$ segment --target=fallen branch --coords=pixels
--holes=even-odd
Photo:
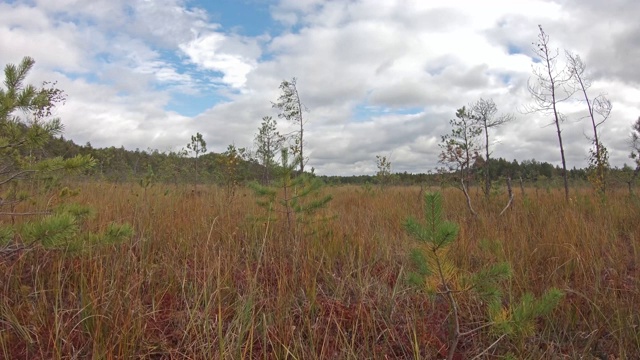
[[[462,176],[460,180],[461,182],[461,186],[467,201],[467,205],[470,211],[473,215],[477,217],[478,215],[476,211],[472,208],[471,200],[467,190],[467,188],[465,184],[464,179]]]
[[[0,212],[0,216],[25,216],[42,215],[46,215],[51,214],[51,211],[39,211],[35,212]]]
[[[511,178],[509,177],[507,177],[507,181],[506,179],[509,197],[508,203],[506,205],[499,215],[499,216],[503,215],[508,208],[512,205],[514,198],[514,196],[511,185]]]

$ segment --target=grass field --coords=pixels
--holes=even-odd
[[[263,213],[250,189],[243,189],[230,201],[221,189],[202,186],[194,194],[189,187],[154,185],[145,195],[139,185],[83,184],[75,201],[93,206],[98,213],[84,225],[90,230],[104,229],[111,221],[128,222],[135,227],[135,236],[126,243],[93,248],[81,252],[35,249],[3,254],[0,260],[0,358],[9,359],[343,359],[442,358],[447,349],[449,305],[439,297],[431,297],[407,281],[411,242],[401,224],[410,215],[423,217],[420,188],[396,187],[370,192],[353,185],[324,189],[335,197],[324,210],[333,220],[314,226],[318,233],[292,242],[281,221],[254,220]],[[565,359],[640,359],[640,200],[623,191],[610,193],[605,204],[588,189],[573,190],[568,204],[560,191],[531,190],[524,196],[517,190],[513,208],[498,218],[506,199],[504,195],[485,202],[474,188],[472,192],[479,218],[470,217],[460,190],[444,189],[444,217],[461,225],[460,234],[449,253],[460,274],[473,272],[492,262],[509,261],[514,275],[505,285],[506,303],[528,291],[538,295],[553,286],[563,290],[565,295],[553,314],[538,320],[534,335],[519,339],[503,339],[480,358]],[[470,359],[486,350],[499,336],[487,328],[461,340],[456,359]],[[461,322],[466,329],[485,319],[485,308],[471,297],[460,293]]]

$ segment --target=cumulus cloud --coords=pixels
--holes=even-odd
[[[255,42],[251,41],[245,41],[219,33],[212,32],[204,35],[199,35],[192,40],[179,46],[182,51],[187,54],[192,62],[205,69],[219,72],[223,74],[221,81],[235,88],[240,88],[244,86],[247,76],[256,66],[256,62],[255,58],[259,57],[259,48]]]
[[[640,56],[640,27],[636,18],[640,5],[632,0],[595,1],[499,0],[454,2],[410,0],[385,1],[287,0],[254,3],[268,8],[273,25],[260,36],[243,36],[213,21],[205,2],[181,0],[19,0],[0,4],[0,63],[16,63],[24,54],[36,57],[37,65],[31,80],[57,80],[69,95],[69,102],[58,111],[66,126],[66,135],[80,143],[91,141],[94,146],[171,149],[181,148],[196,131],[202,132],[212,151],[223,151],[230,142],[249,148],[262,116],[277,115],[270,103],[277,98],[280,81],[297,76],[299,91],[305,106],[307,152],[311,165],[321,174],[374,173],[376,154],[390,156],[395,171],[425,172],[437,165],[439,136],[449,132],[448,121],[458,108],[482,98],[493,98],[502,112],[514,112],[518,120],[492,131],[494,156],[559,163],[557,136],[546,115],[520,113],[530,99],[526,87],[534,62],[530,44],[536,40],[538,23],[550,34],[552,47],[574,51],[586,61],[593,81],[592,96],[606,92],[614,105],[612,116],[602,128],[602,140],[609,148],[613,165],[629,162],[625,143],[631,122],[640,114],[638,86],[640,70],[634,63]],[[577,100],[562,107],[568,119],[562,126],[569,167],[586,165],[589,125],[583,118],[587,109]],[[176,98],[192,97],[196,115],[183,115],[171,105]],[[292,125],[280,120],[281,132],[293,131]]]

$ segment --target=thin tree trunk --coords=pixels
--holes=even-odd
[[[486,122],[486,118],[484,123],[485,141],[486,158],[485,169],[485,197],[488,199],[490,195],[491,187],[491,179],[489,169],[490,169],[489,156],[490,156],[489,151],[489,141],[488,128]]]
[[[563,168],[563,178],[565,197],[565,201],[569,202],[569,190],[566,163],[563,145],[560,126],[558,121],[556,121],[557,132],[558,136],[559,143],[561,155],[562,164]],[[554,104],[554,108],[555,110],[555,106]]]
[[[508,208],[512,205],[514,199],[514,195],[512,189],[511,182],[511,178],[509,177],[507,178],[507,182],[508,194],[509,198],[508,202],[504,208],[499,215],[499,216],[503,215]]]
[[[478,216],[477,212],[473,209],[471,202],[470,196],[469,195],[468,190],[465,183],[464,178],[461,178],[461,186],[466,199],[468,208],[471,214],[477,217]]]
[[[195,169],[194,186],[194,190],[197,190],[198,171],[198,155],[196,152],[195,163]]]
[[[298,114],[300,125],[300,138],[299,136],[300,145],[299,143],[300,149],[300,175],[304,174],[304,162],[303,147],[304,149],[303,140],[303,125],[304,125],[302,113],[303,109],[302,108],[302,103],[301,103],[297,88],[297,84],[296,86],[294,82],[294,88],[298,109]]]
[[[566,163],[562,139],[560,124],[560,117],[557,110],[556,96],[555,92],[556,88],[555,80],[551,71],[552,67],[548,51],[548,47],[545,43],[544,48],[545,58],[547,65],[547,70],[549,78],[550,83],[550,87],[552,99],[552,103],[555,123],[557,131],[558,139],[560,148],[561,158],[563,169],[563,178],[565,194],[565,201],[569,202],[569,188],[568,183]]]
[[[633,183],[636,179],[640,173],[640,165],[638,166],[637,166],[632,177],[628,182],[628,187],[630,195],[633,195],[633,189],[632,187]]]
[[[594,116],[592,107],[584,84],[582,78],[575,67],[574,72],[575,76],[579,83],[584,96],[585,100],[587,104],[589,114],[592,124],[593,131],[594,135],[594,139],[596,151],[596,169],[598,180],[603,181],[599,190],[601,189],[603,196],[606,190],[604,182],[604,165],[602,161],[600,143],[598,137],[597,126]]]

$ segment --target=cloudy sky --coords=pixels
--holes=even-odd
[[[613,104],[613,113],[602,129],[601,139],[609,149],[612,165],[630,164],[627,141],[631,124],[640,114],[640,20],[639,0],[485,0],[481,1],[365,0],[0,0],[0,65],[19,62],[26,54],[37,60],[29,82],[52,80],[69,95],[67,103],[56,111],[65,125],[65,137],[81,144],[89,142],[96,147],[115,146],[166,151],[184,148],[193,133],[201,132],[211,151],[221,152],[231,143],[249,149],[263,115],[278,116],[270,104],[277,99],[280,81],[297,76],[299,93],[306,108],[305,134],[310,165],[320,174],[374,174],[376,154],[390,157],[394,171],[425,172],[436,166],[440,136],[449,132],[448,121],[458,108],[482,98],[493,98],[501,112],[516,114],[517,120],[491,132],[493,156],[519,160],[532,159],[560,164],[557,137],[549,115],[522,113],[531,100],[526,87],[536,60],[531,48],[541,24],[551,38],[551,47],[576,52],[586,61],[592,82],[591,97],[605,92]],[[589,145],[589,130],[585,106],[578,97],[563,107],[568,119],[562,126],[568,166],[585,166]],[[279,119],[281,133],[291,131],[291,125]]]

